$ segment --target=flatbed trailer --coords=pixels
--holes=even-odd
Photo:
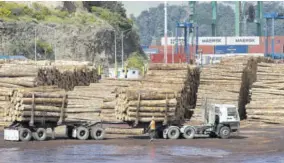
[[[44,141],[48,139],[47,129],[51,129],[52,133],[50,138],[55,139],[55,128],[59,126],[66,126],[66,134],[69,138],[73,139],[86,140],[88,139],[101,140],[105,138],[105,128],[107,127],[128,125],[124,123],[116,123],[104,121],[88,121],[82,120],[80,121],[66,121],[61,123],[47,122],[34,122],[32,125],[28,122],[15,122],[8,127],[4,127],[4,140],[15,141],[29,141],[31,140]]]

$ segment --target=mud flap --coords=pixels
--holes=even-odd
[[[20,140],[19,137],[19,131],[14,129],[4,129],[4,140],[13,141],[19,141]]]

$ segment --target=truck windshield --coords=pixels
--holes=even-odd
[[[228,110],[227,114],[228,112],[228,116],[236,116],[236,108],[234,107],[229,107]]]

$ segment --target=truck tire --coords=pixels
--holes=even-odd
[[[19,139],[22,141],[30,141],[32,137],[32,132],[27,128],[20,128],[19,131]]]
[[[175,127],[170,127],[168,130],[168,131],[167,135],[169,139],[178,139],[180,135],[180,133],[179,128]]]
[[[192,127],[186,127],[184,130],[183,137],[186,139],[193,139],[195,135],[195,129]]]
[[[76,137],[80,140],[87,140],[89,137],[89,129],[85,127],[81,126],[77,128],[77,132]]]
[[[223,139],[228,139],[230,136],[230,128],[226,126],[222,126],[224,127],[221,127],[219,134],[219,136]]]
[[[47,137],[47,134],[46,129],[42,128],[38,128],[38,129],[35,130],[37,131],[33,132],[33,138],[36,140],[41,141],[45,141]]]
[[[91,138],[97,140],[103,140],[105,135],[105,130],[103,128],[99,127],[92,127],[91,132]]]

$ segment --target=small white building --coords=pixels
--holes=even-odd
[[[141,77],[141,73],[139,69],[135,68],[129,68],[126,70],[126,74],[125,71],[123,68],[118,68],[117,71],[117,78],[123,79],[121,78],[132,79],[137,79]],[[113,78],[115,78],[115,68],[109,68],[108,75],[108,77]]]

